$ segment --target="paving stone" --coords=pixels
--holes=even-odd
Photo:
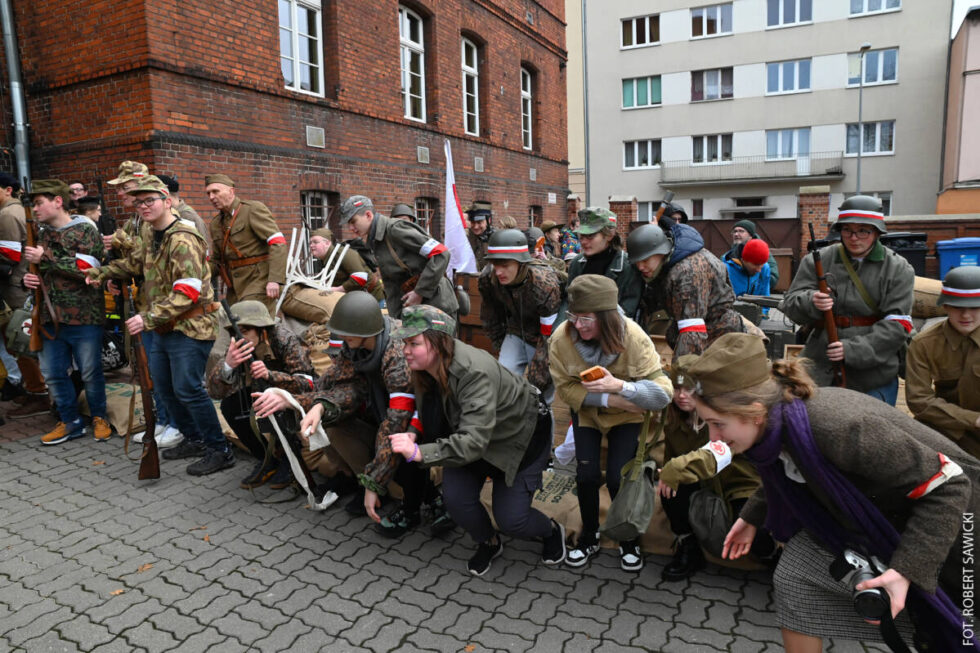
[[[434,632],[424,628],[416,628],[407,638],[408,642],[415,645],[420,649],[425,650],[430,650],[442,652],[453,651],[463,651],[469,642],[462,642],[454,637]],[[481,649],[477,647],[474,651],[475,653]]]
[[[249,643],[257,641],[266,636],[268,630],[264,628],[261,624],[244,619],[239,615],[233,612],[231,612],[209,621],[209,624],[225,635],[236,638],[245,643]]]
[[[564,651],[571,653],[584,653],[593,651],[602,643],[600,639],[595,639],[577,632],[565,643]]]
[[[90,650],[87,648],[79,648],[75,643],[62,639],[57,631],[48,631],[48,632],[27,641],[22,644],[23,648],[17,650],[28,651],[32,653],[71,653]]]
[[[350,642],[356,646],[360,646],[371,640],[382,627],[393,621],[391,618],[377,612],[369,612],[357,620],[343,635],[344,639]]]
[[[639,634],[630,644],[647,650],[654,651],[664,650],[669,640],[668,632],[674,627],[672,623],[656,617],[647,617],[639,623]]]
[[[131,644],[124,638],[120,636],[116,636],[109,642],[91,649],[84,649],[90,651],[90,653],[145,653],[146,649],[136,647]]]
[[[163,611],[165,607],[155,598],[148,597],[138,603],[132,605],[117,615],[99,622],[105,624],[113,634],[122,634],[129,629],[134,628],[147,621],[149,617]],[[136,645],[145,646],[139,642],[131,642]]]
[[[131,645],[140,647],[152,653],[160,652],[170,650],[176,647],[179,643],[170,633],[156,628],[147,620],[134,627],[129,629],[121,634]]]
[[[608,623],[609,627],[601,636],[607,642],[611,641],[624,646],[629,646],[639,635],[639,627],[643,623],[644,618],[629,612],[621,611],[610,619]]]
[[[40,613],[27,623],[19,627],[11,627],[8,623],[4,623],[4,638],[17,647],[26,641],[41,636],[48,631],[56,628],[72,620],[76,616],[68,607],[59,607],[52,603],[56,609],[52,611]],[[21,616],[15,613],[14,618]],[[42,604],[33,604],[37,606]]]
[[[312,629],[298,620],[292,620],[276,626],[270,630],[267,636],[262,639],[255,642],[254,647],[260,651],[275,651],[304,650],[302,649],[294,649],[293,644],[298,638],[314,631]]]
[[[216,628],[207,628],[200,632],[196,633],[181,641],[176,650],[179,653],[211,653],[219,648],[222,643],[230,642],[237,646],[239,651],[244,648],[237,640],[229,638],[222,634]]]
[[[354,650],[352,646],[342,640],[321,630],[313,629],[313,630],[300,636],[294,641],[290,650],[299,652],[310,651],[345,651]]]
[[[688,644],[700,646],[702,650],[706,647],[716,650],[725,650],[732,639],[732,635],[707,628],[692,627],[684,623],[677,623],[669,633],[671,640],[679,639]]]
[[[177,641],[182,642],[192,635],[202,631],[205,628],[196,620],[180,613],[175,609],[171,607],[158,614],[151,616],[150,620],[157,629],[165,631],[173,635]]]

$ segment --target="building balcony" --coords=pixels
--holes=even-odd
[[[689,160],[665,161],[660,164],[661,175],[660,186],[668,187],[724,185],[742,182],[795,182],[817,180],[843,180],[843,152],[837,151],[813,153],[792,159],[767,159],[765,155],[734,157],[729,161],[714,163],[694,163]]]

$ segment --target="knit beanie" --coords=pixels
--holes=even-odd
[[[755,224],[750,220],[741,220],[737,222],[733,225],[733,229],[737,227],[740,227],[748,231],[752,238],[757,238],[757,233]]]
[[[754,238],[745,243],[743,247],[741,257],[742,261],[760,266],[766,263],[769,257],[769,247],[762,239]]]

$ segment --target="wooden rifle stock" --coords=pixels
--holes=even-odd
[[[667,191],[664,196],[652,221],[653,224],[659,225],[659,222],[673,198],[674,194],[672,191]]]
[[[40,352],[43,346],[42,335],[42,325],[41,310],[43,302],[43,289],[40,283],[34,290],[34,295],[31,319],[31,330],[29,344],[30,352]],[[26,222],[26,243],[28,247],[37,247],[37,224],[33,215],[29,195],[24,206]],[[39,265],[35,263],[29,263],[29,272],[39,277],[41,276]],[[25,178],[25,191],[27,189]]]
[[[156,421],[152,392],[153,387],[150,375],[147,357],[141,334],[132,335],[133,349],[133,355],[131,361],[139,380],[145,427],[142,450],[138,475],[138,480],[155,479],[160,478],[160,468],[158,446],[154,436]],[[122,297],[127,306],[129,318],[137,315],[127,281],[122,286]]]
[[[819,291],[824,294],[831,295],[831,291],[827,283],[819,250],[817,246],[812,223],[810,223],[809,228],[811,239],[811,244],[815,273],[817,278]],[[823,312],[824,328],[827,334],[828,345],[839,341],[835,317],[832,309]],[[833,362],[833,385],[839,387],[846,387],[846,376],[843,361]]]

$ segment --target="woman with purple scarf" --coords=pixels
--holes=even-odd
[[[764,485],[747,502],[725,540],[723,556],[734,560],[748,552],[757,528],[768,528],[786,547],[774,575],[777,614],[787,652],[822,651],[822,637],[882,641],[877,622],[866,622],[856,611],[852,592],[882,588],[892,610],[881,619],[888,627],[895,618],[890,647],[901,650],[897,637],[931,651],[980,650],[972,631],[962,624],[972,622],[974,568],[972,548],[964,543],[964,530],[972,536],[974,516],[980,511],[980,464],[941,435],[890,406],[858,392],[833,387],[817,388],[800,359],[767,362],[763,341],[748,334],[732,333],[719,337],[687,371],[694,380],[698,415],[708,423],[711,441],[722,444],[734,454],[743,453],[758,469]],[[831,576],[830,566],[847,550],[882,561],[882,569],[854,587]]]

